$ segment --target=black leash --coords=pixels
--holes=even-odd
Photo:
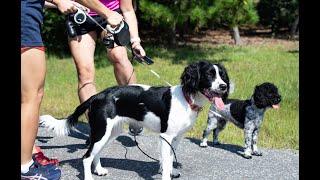
[[[134,140],[136,145],[141,152],[145,155],[151,159],[156,161],[158,162],[160,161],[150,156],[143,151],[139,146],[137,141],[136,140],[136,135],[132,135],[134,136]]]
[[[136,145],[141,152],[145,155],[151,159],[156,161],[159,162],[160,162],[160,161],[150,156],[143,151],[139,146],[137,141],[136,140],[136,136],[134,133],[133,137],[134,135],[134,140],[136,144]],[[175,151],[172,146],[165,138],[160,135],[160,139],[161,138],[170,146],[172,151],[174,155],[176,164],[178,165],[178,163]]]

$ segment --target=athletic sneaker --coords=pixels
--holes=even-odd
[[[33,163],[30,167],[28,172],[26,173],[21,173],[21,180],[59,180],[61,176],[61,170],[57,168],[58,167],[50,164],[45,166],[42,166],[36,163]]]
[[[39,152],[32,155],[33,160],[38,163],[42,165],[43,166],[50,164],[56,165],[60,164],[59,163],[58,159],[51,159],[47,157],[42,153],[44,152],[39,151]]]

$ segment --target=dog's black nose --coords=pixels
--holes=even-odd
[[[278,97],[277,100],[278,104],[281,100],[281,97]]]
[[[225,84],[220,84],[219,87],[219,89],[223,91],[227,89],[227,85]]]

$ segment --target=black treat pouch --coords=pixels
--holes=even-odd
[[[124,24],[122,29],[118,32],[117,31],[119,30],[117,29],[114,31],[118,33],[113,34],[115,43],[120,46],[125,46],[129,44],[130,42],[130,35],[129,28],[128,24],[124,21],[123,22]]]

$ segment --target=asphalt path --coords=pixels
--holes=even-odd
[[[184,138],[181,142],[176,152],[178,161],[182,167],[178,169],[182,176],[176,180],[199,179],[203,180],[216,179],[289,179],[299,179],[299,151],[295,150],[287,150],[261,149],[264,156],[255,156],[251,159],[246,159],[241,156],[243,152],[243,148],[239,146],[230,144],[222,144],[213,148],[209,141],[209,147],[205,148],[199,147],[200,139]],[[125,131],[111,144],[103,149],[101,160],[102,166],[107,168],[110,173],[106,176],[101,176],[93,175],[94,179],[126,180],[147,179],[161,179],[161,174],[158,173],[159,163],[145,156],[136,146],[132,136],[128,135]],[[47,157],[57,157],[60,162],[60,167],[62,171],[62,180],[66,180],[83,179],[83,175],[82,157],[88,149],[85,143],[88,136],[89,128],[86,124],[78,124],[75,129],[69,136],[57,137],[52,133],[41,127],[39,129],[36,144],[41,147]],[[159,156],[159,137],[155,134],[145,131],[143,135],[137,137],[138,144],[147,154],[157,159]]]

